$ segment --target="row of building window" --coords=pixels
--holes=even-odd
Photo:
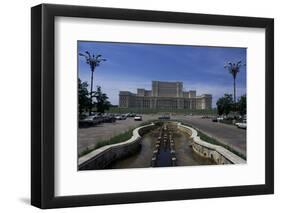
[[[177,100],[159,100],[147,99],[143,99],[139,100],[134,98],[132,100],[130,97],[124,96],[120,96],[119,102],[119,106],[122,107],[128,107],[147,108],[166,108],[175,109],[179,108],[194,109],[202,109],[211,104],[211,102],[207,100],[186,100],[178,102]]]

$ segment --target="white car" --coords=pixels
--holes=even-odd
[[[221,121],[225,119],[221,116],[222,117],[217,117],[217,121]]]
[[[114,117],[116,118],[114,119],[119,120],[123,120],[121,115],[119,115]]]
[[[239,128],[246,129],[247,127],[247,123],[236,123],[235,125]]]
[[[82,120],[87,121],[92,121],[97,118],[96,115],[93,115],[89,116]]]
[[[142,116],[138,116],[138,115],[134,117],[134,120],[137,121],[142,121]]]

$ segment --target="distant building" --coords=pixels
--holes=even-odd
[[[133,93],[128,91],[120,91],[119,96],[119,107],[122,108],[158,109],[211,109],[212,105],[212,94],[204,94],[196,97],[196,90],[184,91],[182,82],[172,82],[152,81],[152,90],[146,90],[141,88],[137,89],[137,93]]]

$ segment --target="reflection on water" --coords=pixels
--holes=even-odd
[[[148,133],[143,136],[141,144],[142,144],[140,151],[134,155],[128,157],[117,161],[110,165],[109,169],[132,168],[144,168],[151,167],[151,161],[153,156],[153,151],[155,151],[155,146],[157,142],[158,137],[162,127],[158,127],[160,128],[155,129]],[[192,149],[190,139],[188,135],[178,130],[175,125],[169,124],[167,126],[172,133],[174,142],[174,147],[176,159],[176,166],[183,166],[206,165],[216,164],[208,159],[202,157],[195,153]],[[170,149],[165,148],[164,146],[160,146],[158,156],[157,163],[158,161],[157,167],[163,167],[172,166],[171,158]]]

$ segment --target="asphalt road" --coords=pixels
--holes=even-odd
[[[177,115],[179,116],[173,116],[172,118],[186,121],[186,122],[202,131],[204,133],[216,139],[222,143],[223,143],[232,147],[232,148],[246,156],[246,130],[244,129],[240,129],[233,125],[224,124],[222,123],[212,122],[212,119],[202,119],[201,116],[183,116]]]
[[[128,129],[137,127],[139,125],[144,122],[153,119],[155,119],[159,116],[155,115],[143,115],[142,117],[142,121],[134,121],[134,118],[128,118],[125,120],[118,120],[114,123],[104,123],[97,125],[93,127],[85,128],[79,128],[78,131],[78,152],[79,154],[84,150],[88,148],[90,149],[95,147],[96,143],[103,140],[107,140],[114,136],[118,135],[123,132],[127,131]]]

